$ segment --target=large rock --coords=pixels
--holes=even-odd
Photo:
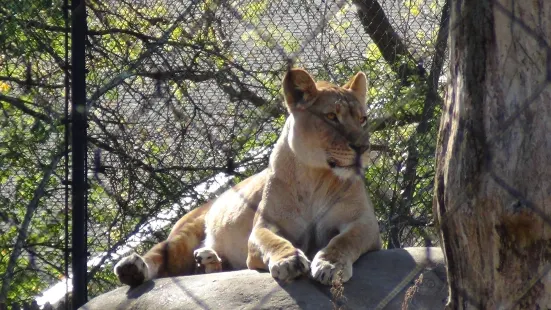
[[[447,295],[447,287],[443,255],[439,248],[406,248],[380,251],[364,255],[354,265],[354,274],[351,280],[340,287],[326,287],[306,277],[287,283],[279,283],[272,278],[269,273],[248,270],[160,279],[149,281],[133,289],[125,286],[104,294],[93,299],[81,308],[89,310],[124,309],[150,309],[154,310],[177,309],[331,309],[339,308],[346,309],[401,309],[404,302],[408,305],[408,309],[443,309]]]

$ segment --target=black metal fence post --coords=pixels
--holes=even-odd
[[[72,84],[72,104],[71,111],[72,123],[71,130],[72,160],[72,258],[73,290],[72,305],[75,310],[87,301],[87,289],[86,285],[87,267],[86,209],[86,194],[87,190],[86,171],[87,128],[86,87],[85,47],[87,27],[85,1],[81,0],[72,0],[71,42]]]

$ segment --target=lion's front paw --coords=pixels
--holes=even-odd
[[[205,247],[194,250],[194,257],[198,268],[203,269],[204,267],[204,272],[207,273],[219,272],[222,271],[222,260],[213,249]]]
[[[313,278],[321,283],[326,285],[330,285],[336,280],[342,281],[343,283],[349,280],[352,276],[352,264],[347,262],[345,263],[336,262],[332,262],[324,258],[324,253],[320,252],[315,256],[311,266],[311,274]]]
[[[270,260],[268,267],[271,274],[274,278],[285,281],[293,279],[309,271],[310,262],[304,253],[300,250],[296,248],[295,254],[273,261],[274,260]]]
[[[146,280],[148,280],[149,273],[147,265],[142,257],[136,254],[132,254],[129,256],[125,257],[118,262],[115,266],[114,271],[121,283],[129,285],[133,287],[137,286],[141,284]]]

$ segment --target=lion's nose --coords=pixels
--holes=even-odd
[[[363,154],[369,147],[369,145],[367,144],[357,144],[351,143],[350,142],[349,147],[353,150],[358,154]]]

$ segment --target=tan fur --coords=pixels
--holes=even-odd
[[[362,253],[380,249],[381,245],[378,224],[359,171],[367,165],[369,137],[362,123],[365,119],[366,77],[360,72],[341,88],[326,82],[316,83],[306,71],[293,68],[282,81],[289,116],[271,155],[268,168],[245,180],[223,194],[213,202],[189,213],[176,224],[167,240],[153,247],[143,258],[147,268],[141,271],[137,256],[121,262],[114,268],[121,281],[133,285],[127,278],[141,278],[140,271],[145,280],[157,277],[191,273],[194,265],[193,250],[199,259],[209,258],[208,264],[222,262],[225,270],[249,268],[269,270],[274,277],[281,280],[289,280],[309,271],[313,278],[324,284],[330,284],[341,270],[341,281],[348,281],[352,275],[352,265]],[[207,272],[219,271],[219,265],[214,268],[205,265]],[[125,271],[132,276],[121,276],[121,271]]]

